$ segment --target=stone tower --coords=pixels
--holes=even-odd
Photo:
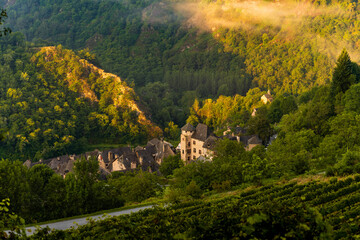
[[[181,151],[181,159],[186,163],[188,163],[191,159],[191,138],[195,130],[194,126],[192,126],[192,125],[188,123],[182,127],[181,130],[181,137],[180,141]]]

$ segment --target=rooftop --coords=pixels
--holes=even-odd
[[[210,134],[210,132],[208,126],[204,124],[200,123],[199,123],[196,128],[195,132],[192,136],[192,138],[205,142],[205,141],[208,137]]]
[[[181,130],[184,131],[195,131],[194,125],[193,127],[190,123],[188,123],[182,127]]]

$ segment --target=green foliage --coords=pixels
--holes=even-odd
[[[221,127],[228,125],[234,126],[239,125],[245,125],[250,118],[250,112],[254,108],[262,104],[260,98],[266,92],[262,92],[259,88],[253,88],[247,92],[246,96],[236,95],[232,97],[221,96],[215,100],[207,99],[201,102],[201,103],[196,99],[190,111],[190,115],[187,121],[188,122],[195,126],[199,122],[205,123],[210,127],[214,128]]]
[[[4,142],[0,147],[0,155],[12,160],[17,159],[24,160],[29,159],[36,160],[73,153],[83,152],[86,145],[90,142],[95,143],[99,141],[116,142],[138,142],[145,141],[148,135],[159,134],[159,129],[146,119],[144,115],[140,115],[131,109],[135,104],[136,96],[131,88],[124,83],[111,78],[105,78],[84,62],[70,50],[66,50],[61,47],[44,49],[33,56],[33,53],[22,47],[25,43],[22,35],[17,32],[8,37],[0,39],[1,43],[0,51],[4,57],[0,62],[0,85],[3,94],[0,94],[0,129],[7,129]],[[45,60],[51,56],[51,61]]]
[[[155,174],[147,172],[141,170],[133,177],[129,177],[124,180],[124,186],[122,186],[122,191],[126,200],[136,202],[140,202],[148,198],[155,196],[161,192],[162,190],[160,183],[161,183],[160,178]]]
[[[328,164],[334,164],[339,156],[343,154],[348,150],[355,149],[358,145],[358,140],[360,136],[359,121],[359,115],[353,112],[349,112],[338,115],[329,121],[330,129],[330,133],[326,136],[324,138],[319,147],[318,152],[319,156],[321,156],[323,161]]]
[[[266,106],[263,106],[257,110],[256,115],[253,117],[248,121],[249,129],[249,133],[258,135],[263,142],[267,143],[272,135],[274,134],[274,131],[270,121],[268,117],[267,118],[268,112]]]
[[[224,181],[220,183],[213,182],[212,185],[212,189],[213,189],[218,192],[222,192],[227,191],[231,189],[231,181],[229,180],[225,180],[227,181]]]
[[[166,158],[164,158],[160,166],[160,169],[159,169],[161,173],[164,177],[170,177],[173,173],[174,170],[183,166],[184,164],[180,157],[179,153],[178,155],[172,156],[170,156]]]
[[[165,136],[172,140],[178,140],[180,136],[180,130],[178,126],[179,125],[173,124],[175,123],[171,121],[168,123],[168,127],[165,128],[164,131]]]
[[[269,107],[268,113],[268,119],[269,119],[271,123],[279,122],[281,119],[283,115],[288,114],[297,110],[298,107],[296,103],[295,97],[291,95],[287,96],[281,95],[274,100]]]
[[[5,9],[1,9],[0,14],[0,25],[2,25],[7,17],[7,13]],[[6,27],[2,29],[0,29],[0,37],[4,35],[6,35],[10,33],[11,33],[11,29],[7,27]]]
[[[0,198],[4,199],[7,198],[11,199],[12,204],[9,209],[17,215],[25,219],[27,223],[43,221],[88,213],[113,208],[124,206],[124,197],[113,182],[101,181],[98,180],[99,170],[99,166],[96,159],[85,160],[85,158],[75,162],[75,174],[71,173],[67,174],[65,179],[57,174],[46,165],[42,164],[36,165],[29,169],[17,161],[12,162],[7,160],[0,160]]]
[[[359,235],[359,210],[360,195],[358,192],[360,188],[359,177],[340,179],[329,181],[311,181],[304,183],[295,183],[275,184],[244,190],[233,195],[214,200],[198,201],[190,201],[165,207],[157,207],[126,216],[121,216],[92,223],[69,231],[53,232],[47,236],[54,238],[57,236],[79,238],[100,238],[106,236],[110,238],[115,238],[120,235],[125,238],[137,238],[150,239],[154,238],[169,239],[231,239],[235,238],[244,239],[280,239],[284,238],[297,239],[344,239]]]
[[[343,50],[337,61],[336,66],[334,70],[331,85],[330,98],[334,99],[336,95],[342,92],[343,93],[350,88],[351,84],[355,83],[356,77],[353,73],[353,66],[351,61],[349,55],[345,49],[343,49]]]
[[[334,176],[332,175],[341,176],[357,173],[360,173],[360,155],[358,151],[358,149],[354,150],[348,150],[340,157],[336,163],[332,168],[328,168],[326,174],[329,175]]]
[[[233,186],[239,185],[243,183],[248,183],[261,184],[263,180],[276,176],[275,170],[277,165],[265,158],[264,149],[258,148],[254,148],[251,152],[246,151],[241,143],[224,138],[223,140],[218,140],[215,149],[215,154],[213,157],[212,161],[196,161],[174,170],[173,178],[171,182],[171,194],[175,196],[183,196],[188,195],[186,189],[190,186],[195,189],[195,184],[203,191],[211,190],[220,191],[228,190]],[[180,201],[180,197],[174,198]],[[186,198],[182,198],[182,200],[186,200]]]
[[[284,174],[287,172],[293,172],[296,174],[301,174],[310,169],[310,161],[312,157],[312,153],[314,149],[318,146],[319,138],[312,130],[302,130],[295,132],[287,132],[284,136],[280,136],[268,147],[267,156],[271,163],[275,164],[275,167],[279,173]]]
[[[211,183],[214,179],[213,170],[214,172],[214,166],[215,165],[210,162],[197,161],[180,168],[176,169],[173,171],[174,179],[173,183],[175,187],[180,188],[185,188],[189,185],[192,180],[194,180],[199,187],[204,190],[205,189],[209,189],[211,185]]]
[[[360,93],[360,84],[355,84],[350,87],[350,88],[344,95],[344,111],[353,111],[357,113],[358,115],[360,112],[360,102],[358,97]]]
[[[10,200],[11,199],[7,198],[2,200],[0,203],[0,235],[1,239],[17,239],[18,237],[25,236],[25,232],[24,227],[25,223],[24,219],[23,219],[12,212],[10,210]],[[11,234],[9,234],[3,231],[6,230],[11,230]]]
[[[199,186],[198,186],[194,180],[193,180],[188,184],[190,185],[186,186],[185,190],[185,194],[189,195],[190,196],[194,199],[199,199],[202,195],[202,191]]]

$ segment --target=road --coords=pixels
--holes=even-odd
[[[50,229],[63,230],[70,229],[68,228],[75,227],[75,228],[79,225],[84,225],[88,223],[87,218],[91,217],[93,220],[97,221],[109,216],[116,216],[133,213],[145,209],[152,208],[152,204],[148,206],[139,207],[135,208],[126,210],[124,210],[108,213],[106,213],[106,215],[102,214],[91,216],[74,219],[61,221],[57,222],[40,225],[38,226],[41,228],[49,227]],[[26,227],[26,232],[28,236],[32,235],[35,231],[37,227]]]

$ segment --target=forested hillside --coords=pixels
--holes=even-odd
[[[0,75],[1,89],[0,128],[7,130],[5,141],[0,147],[1,156],[11,159],[32,159],[36,160],[69,153],[82,152],[84,147],[89,143],[110,142],[120,143],[143,142],[147,139],[161,134],[161,130],[148,120],[144,112],[138,107],[138,98],[132,89],[118,77],[104,72],[76,55],[73,51],[64,49],[60,46],[56,47],[36,48],[29,48],[20,33],[16,33],[0,39],[1,43]],[[86,51],[81,51],[78,55],[86,55]]]
[[[245,2],[241,4],[234,1],[193,1],[189,7],[187,1],[89,1],[59,1],[49,5],[47,1],[3,1],[8,10],[8,24],[15,31],[22,31],[28,40],[40,45],[61,45],[74,50],[89,48],[98,57],[92,61],[107,71],[118,75],[129,83],[135,82],[136,90],[144,104],[150,109],[154,121],[163,126],[172,120],[177,124],[182,125],[187,117],[189,107],[195,98],[214,98],[220,95],[231,96],[235,94],[245,95],[249,88],[258,87],[262,90],[270,89],[277,93],[299,94],[315,86],[322,85],[330,81],[329,74],[334,65],[334,61],[343,47],[347,48],[356,62],[358,54],[357,47],[359,40],[357,2],[332,1],[307,3],[269,2],[259,2],[252,4]],[[269,14],[273,14],[276,21],[269,20]],[[266,15],[261,9],[268,9]]]
[[[135,90],[140,96],[139,100],[151,113],[152,120],[164,127],[171,121],[182,125],[187,118],[191,123],[204,122],[214,129],[238,125],[248,127],[251,132],[262,137],[264,143],[268,143],[271,135],[278,132],[278,139],[269,147],[265,158],[278,164],[288,158],[286,171],[301,173],[335,164],[345,151],[351,151],[357,146],[355,140],[344,140],[341,134],[347,127],[340,129],[339,122],[345,120],[356,126],[357,113],[352,104],[357,104],[351,96],[355,93],[360,74],[359,67],[354,63],[350,64],[353,79],[339,96],[329,88],[335,59],[345,45],[354,62],[358,62],[359,22],[357,2],[332,1],[322,2],[258,2],[254,3],[230,1],[79,1],[58,1],[51,5],[46,1],[1,1],[7,8],[9,17],[6,22],[15,31],[22,31],[34,47],[60,43],[75,50],[78,55],[118,75],[131,86],[135,85]],[[147,133],[153,132],[152,127],[144,127],[145,114],[135,114],[134,109],[117,103],[123,101],[113,96],[120,94],[122,98],[133,99],[134,92],[130,91],[126,94],[115,88],[113,80],[97,81],[101,74],[94,66],[95,74],[81,68],[84,62],[73,56],[70,51],[46,47],[29,61],[31,53],[27,50],[22,35],[17,33],[1,39],[3,55],[2,63],[4,88],[3,118],[1,127],[10,129],[7,144],[0,150],[10,158],[21,155],[21,159],[29,157],[36,159],[80,150],[84,142],[101,141],[141,141]],[[273,104],[263,107],[258,98],[269,88],[276,98]],[[29,109],[33,106],[37,105],[35,112],[39,117],[30,117]],[[260,108],[256,118],[249,117],[255,107]],[[52,106],[45,119],[41,114],[48,106]],[[16,152],[5,146],[16,146]],[[34,87],[39,84],[44,84],[44,89]],[[115,108],[122,108],[120,117]],[[292,139],[304,139],[295,144]],[[66,82],[66,94],[59,89],[64,88]],[[73,68],[72,72],[67,72],[66,67]],[[133,124],[138,118],[142,124]],[[39,102],[50,102],[43,106]],[[49,57],[55,61],[46,62]],[[275,16],[273,20],[268,15]]]

